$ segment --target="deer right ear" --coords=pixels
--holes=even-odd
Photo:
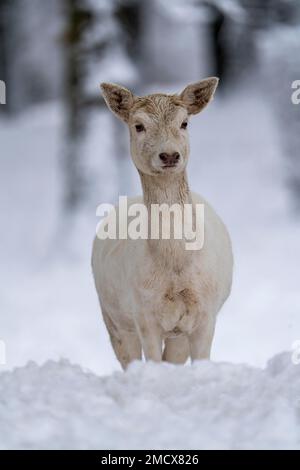
[[[130,110],[133,105],[134,100],[134,96],[129,90],[124,87],[114,84],[106,83],[102,83],[101,86],[102,93],[105,101],[110,110],[119,118],[126,122],[128,122]]]
[[[201,81],[187,86],[183,91],[180,96],[180,97],[185,105],[189,114],[196,114],[202,111],[208,104],[213,98],[215,92],[218,85],[219,79],[215,77],[211,77]]]

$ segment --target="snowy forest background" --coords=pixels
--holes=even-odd
[[[220,314],[213,350],[213,360],[264,365],[267,359],[278,352],[291,349],[293,342],[300,339],[299,240],[300,222],[300,107],[291,103],[291,83],[300,78],[300,2],[295,0],[53,0],[0,0],[0,79],[6,82],[6,105],[0,105],[0,186],[1,190],[0,339],[6,346],[6,363],[1,369],[22,365],[32,359],[38,362],[65,357],[103,375],[118,368],[101,317],[90,269],[90,250],[97,222],[96,207],[102,202],[115,202],[119,195],[140,193],[139,181],[128,154],[128,138],[126,130],[105,108],[99,89],[100,81],[112,81],[125,85],[139,94],[155,91],[179,92],[187,83],[212,75],[220,76],[221,82],[215,100],[204,113],[193,119],[190,127],[191,153],[189,168],[190,186],[209,200],[225,221],[232,236],[235,259],[235,271],[232,295]]]

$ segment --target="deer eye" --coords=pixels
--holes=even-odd
[[[181,125],[181,129],[187,129],[188,123],[187,121],[183,121]]]
[[[145,128],[143,124],[139,124],[135,125],[135,128],[138,133],[142,132],[146,129]]]

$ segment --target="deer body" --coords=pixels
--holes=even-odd
[[[94,239],[92,262],[95,283],[101,305],[103,317],[116,355],[124,369],[132,360],[142,359],[142,352],[147,360],[159,361],[163,359],[175,363],[184,363],[190,355],[192,360],[209,358],[217,314],[230,292],[232,277],[232,255],[230,239],[225,226],[211,207],[203,198],[189,190],[185,169],[189,152],[186,128],[177,129],[189,114],[194,114],[203,108],[212,97],[216,84],[215,79],[209,79],[198,83],[197,93],[187,87],[179,99],[165,95],[154,95],[144,98],[136,98],[127,90],[115,85],[103,85],[104,96],[111,109],[130,125],[132,156],[140,175],[144,196],[130,200],[129,204],[144,203],[148,210],[148,218],[152,204],[193,204],[205,204],[204,245],[201,250],[186,251],[184,240],[170,239],[107,240]],[[201,94],[201,102],[195,103]],[[135,135],[144,132],[144,136]]]

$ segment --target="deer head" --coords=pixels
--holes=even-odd
[[[102,83],[101,87],[104,98],[111,111],[128,125],[130,134],[130,141],[131,153],[134,164],[141,173],[152,175],[167,173],[176,173],[184,170],[188,161],[189,151],[188,123],[189,117],[202,111],[212,99],[218,84],[218,78],[212,77],[187,86],[179,95],[155,94],[142,97],[136,96],[127,89],[115,84]]]

